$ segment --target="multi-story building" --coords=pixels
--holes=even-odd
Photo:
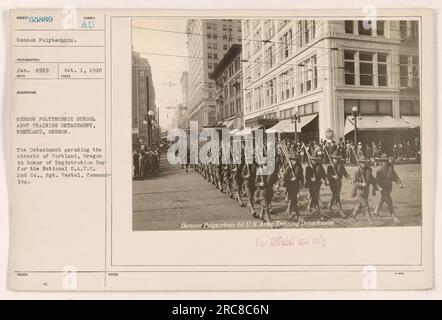
[[[188,113],[189,107],[189,75],[187,71],[183,71],[180,82],[181,83],[182,95],[182,103],[177,111],[177,127],[184,129],[188,127],[189,127],[189,111]]]
[[[257,126],[267,119],[278,119],[279,123],[274,127],[280,132],[293,132],[292,117],[295,113],[301,117],[297,126],[301,138],[306,140],[330,138],[330,132],[334,132],[334,139],[346,138],[353,139],[354,123],[353,110],[357,110],[358,140],[375,139],[379,138],[394,140],[406,136],[419,134],[419,129],[411,129],[419,126],[419,74],[418,25],[417,21],[362,21],[290,20],[243,20],[243,40],[244,116],[246,126]]]
[[[242,90],[243,86],[241,51],[242,46],[238,44],[233,44],[213,72],[210,75],[210,79],[215,80],[216,92],[215,96],[216,102],[216,118],[217,124],[221,124],[231,129],[243,129],[243,94]]]
[[[151,127],[153,119],[157,119],[157,109],[155,103],[155,91],[152,78],[151,68],[147,59],[141,58],[139,53],[132,51],[132,139],[134,143],[140,140],[147,142],[149,135],[149,131],[150,129],[153,135],[158,134],[158,126]],[[148,111],[153,111],[154,115],[148,124]]]
[[[232,45],[241,43],[241,20],[223,19],[214,20],[212,19],[189,19],[186,30],[188,37],[187,45],[188,49],[189,102],[189,119],[198,122],[200,128],[205,125],[213,124],[216,122],[215,99],[215,85],[214,80],[209,79],[209,74],[213,72],[224,55]]]

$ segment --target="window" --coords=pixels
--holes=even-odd
[[[285,93],[286,99],[290,98],[290,91],[291,93],[290,85],[290,81],[292,76],[291,72],[292,74],[291,69],[289,72],[285,74]]]
[[[313,113],[319,113],[319,102],[314,102],[313,105]]]
[[[217,35],[215,32],[213,35],[213,39],[216,40],[217,39]]]
[[[344,99],[344,112],[345,116],[352,116],[352,109],[355,105],[363,115],[392,115],[392,100],[362,100]]]
[[[283,47],[282,54],[283,52],[283,57],[286,58],[291,54],[292,42],[292,31],[291,29],[286,33],[284,34],[283,39]]]
[[[227,31],[227,26],[225,25],[223,25],[222,28],[223,31]]]
[[[212,25],[209,23],[207,23],[207,29],[212,29]]]
[[[418,56],[413,56],[412,59],[412,77],[413,87],[418,88],[419,86],[419,60]]]
[[[308,21],[306,21],[308,20],[304,21],[304,42],[306,45],[309,41],[309,30]]]
[[[384,26],[385,21],[379,20],[376,21],[377,36],[383,36],[385,35]]]
[[[401,39],[403,39],[407,37],[408,35],[408,25],[407,21],[401,21],[399,22],[400,28],[400,35]]]
[[[208,68],[211,69],[212,69],[213,66],[212,63],[208,63]]]
[[[371,26],[373,22],[374,21],[364,20],[359,20],[358,23],[358,29],[359,35],[364,35],[371,36],[372,34],[372,30]]]
[[[212,26],[213,30],[217,30],[217,24],[213,24]]]
[[[226,34],[223,34],[223,40],[226,41],[227,41],[228,37]]]
[[[359,54],[360,82],[360,84],[363,85],[373,85],[373,53],[361,52]]]
[[[311,59],[312,70],[313,84],[313,90],[315,90],[318,86],[318,77],[317,62],[316,55],[313,55]]]
[[[297,30],[298,37],[297,35],[298,42],[298,46],[301,47],[302,45],[302,30],[303,28],[302,21],[298,21],[298,32]]]
[[[316,36],[316,22],[317,21],[313,20],[311,22],[311,36],[313,40]]]
[[[213,43],[212,47],[214,48],[212,49],[216,49],[214,50],[218,49],[217,43]]]
[[[267,60],[267,65],[268,69],[272,68],[273,64],[273,55],[272,51],[273,47],[272,46],[270,47],[266,50]]]
[[[299,66],[298,70],[299,74],[299,86],[300,84],[299,90],[300,94],[303,94],[304,92],[304,86],[305,74],[305,70],[304,66]]]
[[[352,34],[354,33],[354,24],[352,20],[346,20],[345,23],[345,33]]]
[[[212,44],[210,43],[208,43],[207,46],[208,49],[212,49]]]
[[[227,44],[223,44],[223,50],[227,50],[228,48]]]
[[[211,33],[207,33],[207,39],[211,39],[212,37]]]
[[[400,55],[399,59],[400,69],[400,87],[408,87],[409,85],[409,81],[408,83],[409,77],[408,65],[409,63],[409,57],[405,55]]]
[[[214,59],[218,59],[218,54],[216,53],[214,53],[213,56]]]
[[[378,85],[381,86],[388,86],[387,64],[387,55],[385,54],[378,53],[377,58],[378,56]]]
[[[418,22],[416,21],[410,21],[410,36],[415,39],[419,38],[418,37]]]
[[[280,80],[280,101],[284,101],[285,93],[285,78],[286,76],[284,72],[283,74],[281,74],[279,78]]]
[[[400,100],[400,114],[403,115],[418,115],[420,114],[419,101],[415,100]]]
[[[208,54],[208,58],[211,59],[212,59],[212,53],[209,52]]]
[[[354,60],[355,52],[345,50],[344,53],[344,64],[345,80],[345,84],[348,85],[355,85],[355,64]]]

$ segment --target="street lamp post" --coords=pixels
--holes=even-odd
[[[357,122],[358,118],[361,119],[362,119],[362,114],[359,110],[357,106],[353,106],[352,111],[353,118],[354,122],[354,141],[355,147],[357,144],[357,130],[358,130],[357,126]]]
[[[301,122],[301,115],[300,117],[297,110],[295,110],[295,111],[291,118],[291,123],[294,123],[295,125],[295,144],[299,143],[298,142],[297,135],[297,124]]]
[[[149,110],[143,121],[143,123],[146,127],[147,125],[147,142],[149,147],[151,146],[152,142],[152,126],[153,122],[152,118],[153,118],[155,114],[154,111],[150,110]]]

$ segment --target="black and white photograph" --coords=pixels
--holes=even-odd
[[[145,19],[132,19],[132,128],[133,230],[200,230],[266,228],[342,228],[420,226],[422,222],[421,198],[420,91],[419,23],[415,20],[367,20],[197,19]],[[258,159],[257,154],[272,156],[272,170],[261,171],[263,165]],[[203,149],[210,158],[204,162],[202,145],[211,139],[216,150]],[[166,154],[184,152],[179,163],[171,161]],[[218,137],[203,139],[201,133],[209,130]],[[240,143],[239,154],[232,154],[234,142]],[[185,140],[183,149],[173,148],[181,138]],[[252,141],[248,157],[245,151],[246,141]],[[178,131],[182,132],[181,137],[173,134]],[[259,135],[264,139],[259,141],[254,138]]]

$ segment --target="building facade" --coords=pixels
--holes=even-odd
[[[182,74],[180,81],[182,92],[182,104],[180,104],[176,114],[177,120],[176,127],[184,129],[189,127],[189,74],[186,70]]]
[[[213,72],[224,55],[233,44],[241,44],[241,20],[223,19],[214,20],[212,19],[189,19],[186,30],[188,37],[187,43],[188,49],[189,106],[188,108],[189,120],[198,121],[199,127],[216,124],[215,95],[215,85],[214,80],[209,79],[209,74]]]
[[[242,69],[241,52],[242,45],[237,44],[233,44],[215,69],[210,75],[210,79],[215,80],[216,92],[215,91],[216,111],[216,118],[217,124],[223,125],[230,129],[243,129],[243,105],[242,101],[243,97]]]
[[[158,120],[157,109],[155,103],[155,91],[152,76],[151,68],[147,59],[143,58],[136,52],[132,50],[132,137],[133,143],[142,141],[147,142],[148,140],[150,125],[146,125],[149,111],[153,111],[155,115],[154,118]],[[156,125],[152,130],[152,135],[158,135],[159,129]]]
[[[419,125],[419,80],[418,21],[352,21],[300,20],[243,20],[243,43],[244,115],[246,126],[254,126],[264,119],[277,119],[280,132],[293,132],[292,117],[295,113],[301,117],[297,130],[305,140],[331,138],[325,133],[333,131],[335,139],[353,137],[354,126],[352,110],[356,107],[358,111],[357,121],[359,138],[368,139],[391,131],[395,135],[410,135],[419,131],[408,130]]]

